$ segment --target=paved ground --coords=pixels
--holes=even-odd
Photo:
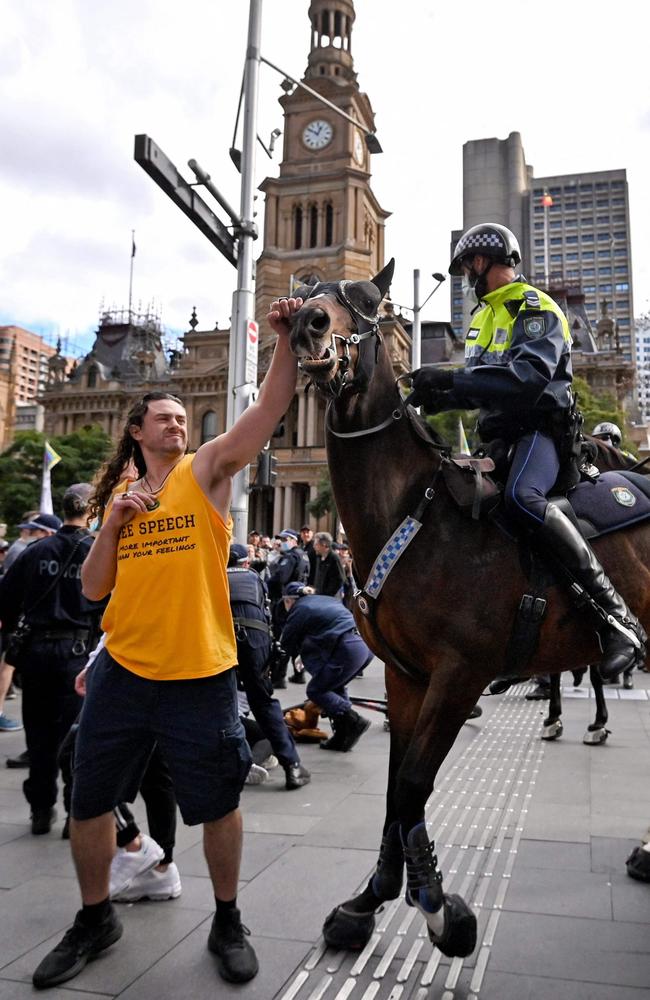
[[[650,824],[650,725],[649,674],[636,674],[632,693],[608,688],[611,737],[603,747],[586,747],[580,742],[594,706],[584,691],[565,699],[565,736],[555,744],[538,740],[544,704],[524,701],[525,686],[500,698],[483,698],[484,717],[465,726],[429,804],[428,821],[436,840],[447,891],[460,891],[478,915],[479,943],[471,960],[450,962],[429,946],[419,916],[399,899],[379,916],[376,933],[363,954],[350,955],[323,950],[319,930],[329,909],[368,879],[380,837],[388,743],[379,715],[369,712],[373,725],[354,752],[343,756],[305,747],[303,758],[314,774],[311,786],[287,794],[277,772],[269,785],[246,789],[243,804],[246,833],[240,902],[260,959],[261,973],[249,986],[234,988],[219,981],[205,944],[213,905],[197,830],[180,827],[177,856],[184,892],[178,901],[119,906],[126,930],[122,941],[66,986],[48,992],[52,1000],[120,997],[126,1000],[205,1000],[236,995],[251,1000],[416,1000],[467,998],[490,1000],[637,1000],[650,996],[650,887],[627,878],[624,859]],[[33,995],[30,973],[67,927],[79,902],[67,843],[60,841],[60,822],[49,837],[31,837],[20,787],[24,772],[5,770],[1,759],[23,749],[22,733],[0,735],[0,998],[18,1000]],[[383,687],[378,663],[354,687],[356,694],[381,698]],[[285,705],[302,693],[302,688],[282,692]],[[19,701],[9,702],[9,714],[19,716]]]

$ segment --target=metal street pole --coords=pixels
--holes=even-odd
[[[237,233],[238,241],[237,288],[233,295],[230,339],[227,408],[227,428],[231,427],[251,402],[257,385],[258,328],[255,321],[253,241],[257,236],[257,229],[253,220],[254,206],[254,187],[260,54],[262,0],[250,0],[247,48],[245,68],[243,133],[241,167],[241,193],[240,212],[241,224]],[[248,530],[248,503],[249,467],[234,476],[231,511],[233,522],[233,537],[240,542],[246,542]]]
[[[414,315],[412,329],[412,369],[415,370],[421,367],[421,332],[420,309],[419,292],[420,294],[420,269],[414,269],[413,274],[413,313]]]

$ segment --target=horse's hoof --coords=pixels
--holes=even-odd
[[[339,950],[362,950],[369,941],[375,926],[375,912],[363,913],[355,913],[341,905],[334,908],[326,918],[323,927],[323,936],[327,946]]]
[[[429,937],[433,944],[447,957],[467,957],[475,950],[477,935],[477,923],[476,918],[463,899],[458,894],[444,895],[445,930],[441,936],[436,937],[429,927]]]
[[[644,850],[640,847],[635,847],[626,861],[626,868],[629,876],[639,881],[650,882],[650,853]]]
[[[605,742],[610,734],[610,731],[603,727],[599,727],[593,730],[590,727],[583,738],[583,744],[588,745],[599,745]]]
[[[563,725],[560,719],[556,721],[544,724],[541,736],[541,739],[547,741],[552,741],[560,737],[563,732]]]

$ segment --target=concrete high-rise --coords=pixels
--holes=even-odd
[[[463,148],[463,230],[482,221],[494,221],[508,226],[519,238],[523,256],[522,271],[531,282],[551,293],[573,291],[583,302],[584,312],[593,326],[605,312],[614,320],[617,338],[616,348],[623,361],[634,362],[635,356],[628,188],[625,169],[536,177],[532,166],[527,164],[520,134],[514,131],[504,141],[494,138],[468,141]],[[463,334],[469,317],[460,292],[460,279],[453,279],[451,286],[452,324],[458,334]],[[461,231],[454,231],[451,242],[454,247]]]

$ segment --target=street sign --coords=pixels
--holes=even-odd
[[[257,379],[259,333],[258,324],[253,320],[248,320],[247,325],[246,348],[246,363],[245,376],[246,382],[250,382],[256,385]]]
[[[181,175],[175,166],[151,138],[145,134],[135,135],[134,157],[137,162],[233,266],[237,266],[238,253],[237,240],[199,195]]]

